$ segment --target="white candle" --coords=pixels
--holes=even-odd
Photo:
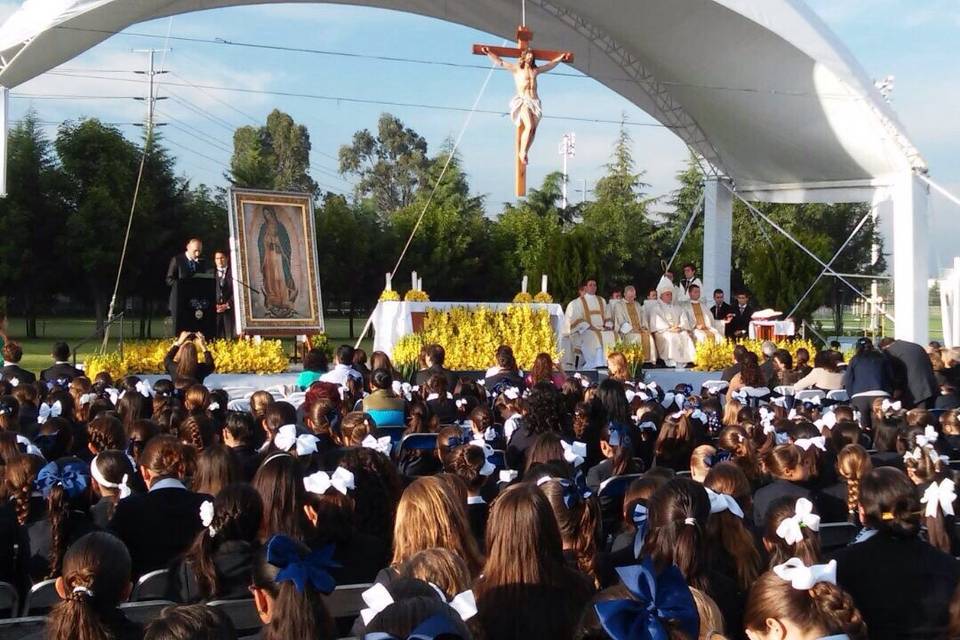
[[[422,277],[419,277],[417,283],[417,287],[415,288],[419,291],[423,291],[423,282]]]
[[[391,291],[392,289],[392,274],[388,272],[388,273],[385,274],[385,290],[387,291]]]
[[[413,290],[417,290],[418,286],[418,282],[417,273],[416,271],[412,271],[411,276],[411,285]]]
[[[526,294],[528,287],[528,275],[523,275],[522,280],[521,291]]]
[[[541,280],[541,292],[543,293],[547,293],[548,289],[548,276],[545,274],[543,274]]]

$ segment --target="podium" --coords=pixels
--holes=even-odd
[[[199,332],[209,339],[213,339],[216,335],[216,300],[214,275],[210,273],[196,273],[192,277],[179,280],[177,284],[176,298],[177,302],[177,316],[175,320],[175,335],[179,335],[181,331]]]

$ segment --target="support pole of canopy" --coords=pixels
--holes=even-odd
[[[705,180],[704,193],[704,225],[703,266],[702,270],[704,287],[702,294],[703,299],[710,300],[715,289],[723,289],[731,301],[733,294],[730,290],[731,280],[733,204],[733,198],[727,178],[710,177]]]
[[[5,87],[0,86],[0,197],[6,197],[7,193],[7,154],[9,123],[9,89]]]
[[[704,195],[702,192],[700,197],[693,209],[690,217],[673,252],[669,261],[666,266],[665,271],[670,271],[671,267],[696,219],[699,214],[702,205],[704,201]]]
[[[889,213],[892,223],[895,331],[896,338],[926,345],[928,341],[929,325],[927,226],[927,212],[928,189],[917,175],[905,172],[895,178],[886,201],[880,203],[880,214]]]

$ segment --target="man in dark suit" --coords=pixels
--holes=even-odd
[[[64,342],[58,342],[53,345],[52,356],[54,360],[54,365],[42,371],[40,375],[41,382],[54,383],[64,380],[68,382],[84,374],[69,363],[70,353],[69,346]]]
[[[3,358],[2,379],[12,383],[15,379],[18,383],[32,383],[36,381],[36,376],[31,372],[24,369],[19,366],[23,353],[21,346],[17,342],[9,341],[3,346]]]
[[[880,347],[890,359],[894,372],[894,383],[895,395],[909,408],[932,408],[939,393],[939,389],[929,356],[921,345],[907,341],[885,338],[880,341]]]
[[[216,299],[217,327],[216,338],[233,339],[234,335],[233,288],[232,270],[229,264],[229,259],[226,253],[221,250],[214,253],[215,276],[215,291]]]
[[[714,305],[709,308],[714,319],[726,322],[733,313],[733,308],[724,300],[724,293],[722,289],[716,289],[713,293]]]
[[[448,391],[454,394],[457,379],[454,373],[444,367],[445,355],[444,347],[434,344],[427,347],[425,356],[427,368],[417,371],[414,377],[414,384],[422,386],[428,382],[432,376],[439,374],[446,377],[448,385]]]
[[[176,327],[177,317],[177,288],[179,281],[193,277],[196,273],[205,273],[208,269],[206,262],[201,256],[202,248],[202,242],[196,238],[192,238],[187,243],[185,253],[177,255],[171,258],[166,276],[166,284],[171,287],[169,302],[169,309],[174,323],[175,335],[179,334]]]
[[[749,295],[745,292],[739,292],[736,296],[736,304],[732,310],[732,316],[726,327],[725,333],[728,338],[735,337],[747,337],[749,333],[749,324],[753,315],[755,310],[750,304]]]

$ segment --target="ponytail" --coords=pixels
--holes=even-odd
[[[849,522],[856,524],[860,521],[858,511],[860,497],[860,486],[863,476],[873,468],[872,461],[868,453],[862,446],[855,444],[849,444],[841,449],[837,458],[836,467],[839,474],[845,480],[847,487],[847,506]]]
[[[66,504],[64,486],[58,483],[50,491],[48,498],[48,515],[50,526],[51,544],[48,557],[49,569],[47,580],[59,576],[63,557],[65,551],[67,534],[65,530],[67,525],[69,505]]]

